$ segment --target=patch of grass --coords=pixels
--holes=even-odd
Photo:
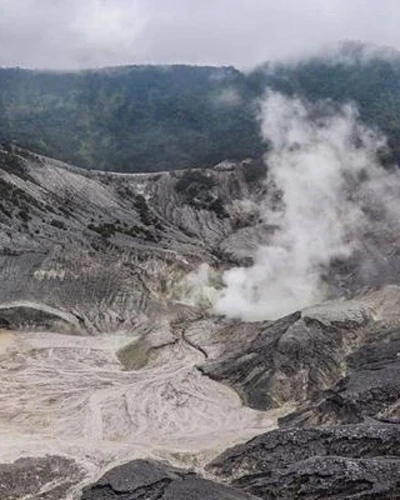
[[[139,214],[142,223],[147,226],[151,226],[152,225],[158,229],[163,229],[163,225],[154,213],[150,209],[147,203],[145,198],[141,195],[137,195],[135,200],[134,205]]]
[[[29,175],[23,161],[20,157],[13,153],[11,147],[9,148],[3,148],[4,152],[0,150],[0,168],[9,174],[15,175],[25,180],[32,180]]]
[[[147,228],[135,225],[130,226],[122,225],[115,223],[105,223],[97,225],[97,226],[91,223],[87,226],[89,230],[93,231],[99,234],[103,239],[108,239],[118,233],[124,234],[131,237],[136,238],[140,238],[149,241],[155,242],[159,241],[159,238]]]
[[[96,227],[93,223],[88,225],[88,229],[97,233],[103,238],[107,239],[114,235],[118,230],[118,228],[114,225],[116,224],[108,223],[104,223],[97,226]]]
[[[136,370],[144,368],[148,364],[149,358],[149,347],[147,343],[144,339],[140,339],[121,349],[117,352],[117,356],[119,360],[126,370]]]
[[[175,186],[177,193],[189,195],[194,194],[200,187],[209,189],[213,188],[216,184],[215,180],[204,173],[198,170],[187,170],[177,182]]]
[[[216,187],[217,185],[215,179],[201,171],[194,170],[196,171],[187,170],[177,182],[175,186],[176,192],[182,195],[185,203],[199,209],[205,209],[214,212],[218,218],[225,218],[230,215],[226,212],[222,198],[218,194]]]
[[[18,216],[24,220],[29,220],[29,213],[32,207],[40,207],[40,203],[33,197],[18,187],[0,177],[0,198],[2,202],[0,206],[2,212],[11,217],[14,210],[18,210]]]

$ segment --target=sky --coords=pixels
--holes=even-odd
[[[396,0],[0,0],[0,66],[16,66],[33,68],[74,69],[126,64],[155,63],[167,64],[176,63],[230,65],[245,69],[265,61],[301,57],[335,42],[346,40],[358,40],[400,49],[400,2]]]

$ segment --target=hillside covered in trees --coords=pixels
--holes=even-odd
[[[20,145],[86,168],[136,172],[212,166],[225,159],[257,158],[265,151],[267,144],[260,136],[258,122],[258,105],[267,87],[286,93],[303,96],[310,100],[329,99],[335,103],[354,101],[359,108],[361,118],[367,123],[380,129],[387,135],[390,149],[386,159],[400,161],[400,53],[384,51],[369,52],[363,44],[349,43],[343,45],[339,54],[314,57],[295,64],[262,66],[246,74],[231,67],[157,66],[134,66],[77,72],[52,72],[11,69],[0,69],[0,142],[15,142]]]
[[[71,73],[40,72],[17,69],[0,69],[0,141],[12,141],[34,150],[87,168],[129,171],[154,171],[178,168],[209,166],[227,158],[241,159],[261,153],[262,145],[258,134],[254,97],[250,92],[244,75],[232,68],[190,67],[181,66],[163,67],[140,66]]]
[[[383,132],[388,137],[389,155],[384,158],[388,161],[394,160],[400,164],[400,53],[390,48],[370,46],[355,42],[346,42],[341,45],[339,52],[322,56],[310,58],[293,65],[280,65],[273,67],[266,65],[257,69],[248,77],[254,82],[258,82],[259,93],[263,87],[268,86],[290,95],[298,95],[311,101],[326,100],[339,104],[350,102],[355,103],[359,111],[361,120],[371,127]]]

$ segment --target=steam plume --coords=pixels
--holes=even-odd
[[[248,268],[234,268],[223,274],[226,287],[216,305],[217,312],[247,320],[273,319],[327,298],[327,290],[321,276],[333,259],[350,257],[361,244],[360,237],[369,222],[361,200],[373,196],[384,198],[389,174],[378,164],[377,153],[385,144],[384,139],[364,126],[359,122],[356,109],[349,104],[334,112],[327,104],[311,105],[296,98],[288,98],[276,93],[269,93],[263,107],[262,130],[265,137],[270,141],[271,149],[266,158],[269,174],[269,186],[278,194],[279,201],[266,200],[263,215],[265,220],[277,227],[269,244],[258,249],[253,266]]]

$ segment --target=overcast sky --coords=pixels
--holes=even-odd
[[[302,55],[317,50],[320,46],[342,40],[359,40],[400,48],[400,0],[0,0],[0,66],[12,66],[65,69],[136,63],[180,63],[230,65],[245,68],[262,61]]]

